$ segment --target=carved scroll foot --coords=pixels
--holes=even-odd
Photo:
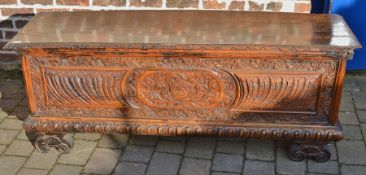
[[[319,162],[325,162],[329,160],[331,155],[332,154],[328,151],[326,147],[327,143],[321,143],[303,142],[294,142],[290,145],[288,155],[291,160],[299,162],[304,160],[306,158],[311,158],[316,161]]]
[[[37,150],[43,153],[47,153],[49,150],[49,149],[53,147],[54,148],[61,153],[67,153],[72,149],[74,144],[72,138],[64,138],[64,137],[63,133],[62,135],[38,135],[34,142],[34,146],[35,146]]]

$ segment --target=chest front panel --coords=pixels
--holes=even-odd
[[[339,60],[335,59],[314,59],[303,57],[281,57],[281,55],[265,57],[256,56],[238,57],[221,57],[209,58],[204,56],[186,57],[164,56],[160,57],[138,56],[126,56],[116,53],[103,53],[105,54],[85,55],[74,55],[60,54],[48,55],[26,54],[24,58],[28,64],[26,68],[29,75],[29,81],[32,85],[29,91],[35,96],[30,102],[35,105],[33,111],[34,116],[72,117],[98,117],[139,119],[144,118],[153,120],[157,119],[193,121],[214,121],[220,123],[240,122],[321,123],[327,123],[330,115],[335,82],[338,70]]]

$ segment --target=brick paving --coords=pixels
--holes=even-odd
[[[200,137],[166,137],[122,135],[103,135],[95,133],[85,133],[69,134],[74,138],[75,146],[70,154],[61,154],[53,149],[47,154],[36,152],[27,139],[24,132],[21,128],[21,122],[17,119],[24,119],[28,113],[28,109],[24,92],[24,88],[21,80],[0,80],[0,174],[9,175],[15,174],[22,175],[65,175],[92,174],[135,175],[171,175],[175,174],[188,175],[236,175],[240,174],[251,175],[283,175],[287,174],[302,175],[340,174],[345,175],[366,175],[366,74],[347,74],[341,105],[340,119],[344,131],[345,139],[337,143],[330,143],[329,148],[332,155],[331,160],[325,163],[318,163],[311,160],[300,162],[292,162],[287,157],[282,143],[265,140],[234,138]]]

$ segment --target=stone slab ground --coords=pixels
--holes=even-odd
[[[29,114],[22,80],[0,80],[0,174],[9,175],[15,174],[24,175],[54,175],[103,174],[140,175],[144,174],[153,175],[172,175],[176,174],[189,175],[236,175],[240,174],[251,175],[283,175],[287,174],[302,175],[338,174],[351,175],[366,175],[366,78],[366,74],[347,74],[341,106],[340,118],[345,134],[345,139],[337,143],[331,143],[329,147],[332,154],[331,160],[325,163],[317,163],[313,161],[295,162],[289,161],[285,154],[285,150],[280,142],[235,138],[199,137],[166,137],[122,135],[103,135],[94,133],[80,134],[73,134],[75,146],[71,153],[62,155],[53,150],[46,154],[38,153],[27,140],[18,118],[23,119]]]

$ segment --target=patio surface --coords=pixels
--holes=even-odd
[[[60,154],[53,149],[48,154],[42,154],[35,150],[27,140],[22,129],[22,122],[16,118],[24,119],[28,114],[28,110],[22,80],[0,80],[0,174],[7,175],[17,174],[22,175],[40,175],[107,174],[137,175],[141,174],[156,175],[171,175],[175,174],[194,175],[204,175],[208,174],[217,175],[242,174],[249,175],[253,174],[258,175],[287,174],[302,175],[327,174],[366,175],[366,75],[347,74],[342,100],[340,118],[346,138],[338,143],[331,143],[329,147],[332,154],[331,160],[325,163],[317,163],[311,160],[300,162],[293,162],[288,159],[280,142],[266,141],[250,139],[205,137],[166,137],[144,136],[87,134],[73,134],[75,146],[70,154]]]

